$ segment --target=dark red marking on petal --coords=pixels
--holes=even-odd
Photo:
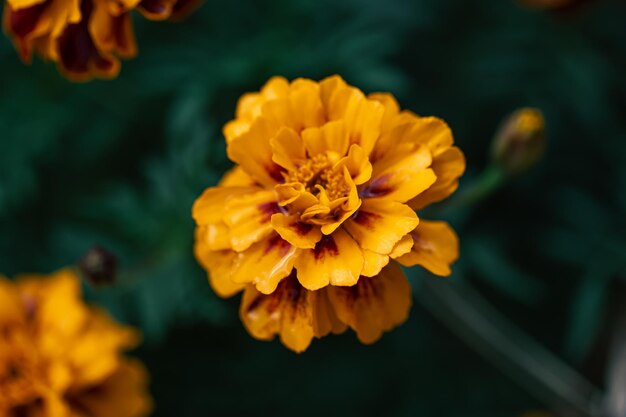
[[[267,202],[269,203],[264,203],[257,206],[258,210],[263,214],[262,222],[266,222],[270,221],[272,215],[281,212],[281,209],[279,205],[275,202]]]
[[[313,228],[313,225],[301,222],[302,221],[298,221],[293,224],[296,233],[300,236],[304,236],[308,234]]]
[[[393,189],[388,184],[391,174],[386,175],[382,176],[375,179],[362,190],[360,194],[361,198],[370,198],[381,197],[386,195],[390,193]]]
[[[26,62],[30,62],[32,52],[29,44],[26,39],[35,29],[41,16],[48,6],[49,1],[44,2],[31,7],[19,10],[13,10],[7,5],[5,8],[7,26],[7,30],[15,36],[16,40],[22,60]]]
[[[21,38],[26,36],[34,30],[42,14],[50,2],[45,0],[45,2],[26,8],[18,10],[13,10],[7,6],[6,11],[8,14],[8,25],[11,32]]]
[[[337,256],[339,253],[339,251],[335,241],[332,236],[323,236],[321,240],[317,243],[314,249],[314,256],[317,261],[327,255],[333,256]]]
[[[280,235],[276,234],[268,239],[266,249],[265,247],[264,254],[267,254],[273,250],[278,249],[279,251],[279,256],[284,256],[288,253],[291,248],[291,244],[283,239]]]
[[[361,210],[358,210],[353,217],[353,221],[370,230],[373,230],[376,222],[380,220],[382,216],[376,213],[369,212]]]
[[[284,183],[285,179],[283,175],[283,170],[280,166],[276,164],[271,164],[273,165],[270,165],[265,168],[267,172],[270,176],[273,179],[278,183]]]

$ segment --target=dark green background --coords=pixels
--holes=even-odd
[[[563,12],[528,11],[511,0],[274,0],[209,0],[184,23],[146,22],[135,16],[140,54],[124,64],[118,80],[74,85],[60,78],[52,64],[22,65],[6,37],[0,40],[0,271],[9,276],[22,272],[47,272],[73,263],[96,243],[116,253],[121,264],[117,287],[106,289],[85,288],[89,297],[104,304],[119,318],[143,328],[146,343],[137,353],[150,367],[157,416],[178,417],[223,416],[514,416],[548,406],[529,394],[533,390],[508,374],[487,354],[479,356],[417,300],[409,321],[372,346],[361,346],[352,333],[315,341],[306,354],[296,355],[276,342],[262,343],[249,338],[237,317],[238,300],[221,300],[213,294],[192,255],[191,204],[204,188],[214,184],[229,166],[220,129],[233,116],[238,96],[258,88],[272,75],[319,78],[336,73],[365,91],[391,91],[406,109],[446,119],[467,157],[468,171],[461,183],[461,194],[474,187],[488,163],[489,145],[500,120],[519,106],[535,106],[545,111],[550,145],[543,161],[472,207],[430,209],[427,218],[445,218],[453,223],[461,238],[461,258],[446,285],[471,285],[512,322],[602,389],[607,388],[607,353],[625,295],[626,230],[626,1],[597,0]],[[437,280],[414,269],[411,277],[419,297],[423,280]]]

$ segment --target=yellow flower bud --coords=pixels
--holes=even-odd
[[[542,113],[538,109],[530,108],[521,108],[505,119],[495,137],[492,147],[492,161],[508,175],[515,175],[524,172],[537,162],[544,154],[546,141],[545,134],[545,121]]]

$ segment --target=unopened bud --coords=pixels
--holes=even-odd
[[[114,284],[117,268],[117,261],[116,256],[99,246],[93,246],[83,257],[79,262],[78,266],[83,275],[91,284],[99,286]]]
[[[492,161],[500,168],[509,175],[515,175],[524,172],[540,160],[544,153],[546,144],[545,129],[545,121],[541,111],[531,108],[523,108],[516,111],[505,119],[495,136],[492,148]]]

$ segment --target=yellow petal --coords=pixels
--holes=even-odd
[[[331,303],[326,289],[322,289],[318,291],[312,292],[311,296],[313,297],[312,324],[315,337],[320,338],[325,336],[330,333],[337,334],[341,334],[347,329],[347,325],[340,321]]]
[[[322,234],[319,227],[304,223],[299,221],[299,216],[295,215],[286,215],[281,213],[277,213],[272,216],[271,220],[272,226],[277,233],[285,240],[295,247],[305,249],[314,249],[316,244],[321,238]]]
[[[459,244],[457,235],[454,231],[447,223],[438,221],[426,221],[422,220],[417,227],[411,234],[414,242],[411,252],[398,258],[397,261],[403,265],[407,266],[420,265],[436,275],[443,276],[447,276],[451,274],[450,265],[459,257]]]
[[[321,127],[314,127],[306,129],[302,131],[302,139],[308,153],[311,157],[328,152],[336,154],[340,157],[346,154],[349,146],[349,136],[344,120],[337,120],[325,124]]]
[[[410,252],[413,246],[413,239],[411,235],[407,234],[395,245],[392,251],[389,255],[390,258],[395,259]]]
[[[362,343],[369,344],[378,340],[383,333],[406,321],[412,303],[411,288],[399,267],[393,263],[383,269],[378,276],[372,278],[362,277],[354,287],[347,288],[337,287],[331,287],[327,289],[331,302],[339,318],[356,332],[358,338]]]
[[[209,283],[216,294],[223,298],[227,298],[237,293],[243,289],[244,284],[234,282],[230,279],[231,273],[237,254],[231,250],[224,250],[216,251],[210,249],[205,240],[205,231],[201,228],[196,228],[196,238],[194,248],[194,253],[197,260],[208,273]]]
[[[199,198],[194,203],[192,209],[192,216],[198,225],[205,225],[213,223],[221,222],[224,212],[224,206],[227,201],[232,198],[257,192],[262,189],[257,187],[243,186],[231,187],[225,186],[223,187],[220,186],[207,188]]]
[[[251,125],[248,131],[232,139],[228,144],[227,149],[228,157],[234,162],[240,165],[245,172],[257,182],[265,186],[270,187],[284,180],[281,172],[284,170],[272,160],[272,150],[270,144],[270,139],[274,137],[281,127],[265,117],[258,117]]]
[[[257,185],[253,179],[239,166],[235,166],[225,173],[219,182],[219,186],[228,187],[234,186],[238,186],[249,187]]]
[[[278,235],[274,234],[267,239],[253,245],[245,251],[237,255],[231,270],[230,279],[236,283],[251,283],[255,285],[258,291],[267,294],[272,293],[276,288],[280,281],[291,273],[296,258],[298,253],[297,249],[284,240]]]
[[[303,142],[299,135],[291,128],[282,127],[278,132],[276,136],[269,141],[272,149],[273,154],[272,158],[275,163],[289,170],[296,170],[296,162],[306,159],[306,153]]]
[[[362,249],[363,254],[364,258],[364,266],[361,275],[367,277],[373,277],[379,274],[382,269],[389,263],[389,256],[380,254],[366,249]]]
[[[430,187],[436,181],[436,177],[432,169],[428,168],[432,161],[430,153],[427,148],[423,147],[407,155],[395,155],[391,158],[386,158],[380,162],[374,163],[374,172],[372,176],[372,180],[365,186],[361,193],[362,198],[382,198],[403,203],[413,198]]]
[[[308,348],[314,336],[314,331],[312,323],[312,314],[313,304],[311,299],[314,293],[305,290],[293,276],[282,281],[278,288],[272,293],[268,295],[260,293],[252,286],[247,287],[243,297],[240,309],[240,317],[247,331],[255,338],[261,340],[271,340],[278,334],[282,343],[290,349],[296,352],[302,352]]]
[[[262,190],[241,196],[231,197],[224,205],[222,219],[229,229],[230,233],[231,245],[234,250],[239,252],[244,250],[254,243],[268,236],[272,232],[271,220],[271,216],[281,211],[276,201],[276,193],[272,190]]]
[[[432,168],[437,178],[436,182],[432,186],[422,193],[418,195],[407,204],[416,209],[420,209],[430,204],[441,201],[453,193],[458,187],[458,183],[460,176],[465,172],[465,158],[462,152],[456,147],[451,147],[435,156],[433,160]]]
[[[345,222],[345,228],[358,243],[360,247],[377,253],[387,255],[391,253],[395,246],[402,238],[410,233],[417,225],[419,221],[414,211],[404,204],[384,200],[372,199],[366,199],[354,217]]]
[[[293,82],[287,97],[273,100],[266,102],[262,107],[262,115],[280,126],[285,126],[293,129],[298,132],[306,128],[320,126],[324,121],[324,117],[322,105],[319,96],[319,88],[315,82],[300,79]]]
[[[152,409],[152,401],[147,390],[148,376],[145,368],[139,361],[124,359],[117,368],[114,373],[95,389],[86,389],[79,393],[68,394],[70,404],[73,402],[80,405],[80,415],[74,410],[69,414],[73,416],[86,415],[93,417],[134,417],[147,416]]]
[[[354,285],[358,280],[363,269],[364,261],[362,253],[358,245],[346,232],[339,228],[332,235],[324,236],[316,245],[315,249],[302,251],[295,263],[298,279],[303,286],[309,290],[314,290],[325,287],[330,284],[335,285],[347,286]]]
[[[4,326],[20,322],[24,319],[23,314],[23,310],[18,293],[16,291],[14,284],[3,276],[0,276],[0,329]]]
[[[351,145],[347,156],[338,161],[333,168],[336,170],[345,167],[348,171],[350,176],[356,185],[360,185],[366,182],[371,178],[372,172],[372,166],[364,150],[358,145]]]

